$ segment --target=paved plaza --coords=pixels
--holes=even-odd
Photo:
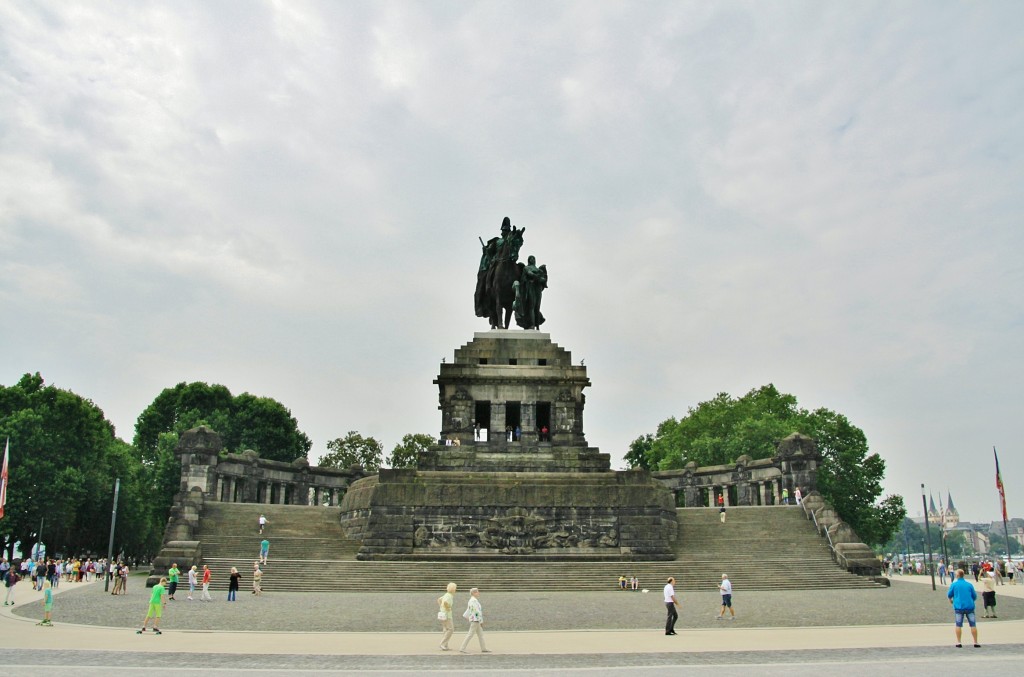
[[[104,592],[102,584],[62,584],[55,599],[54,628],[36,627],[41,610],[38,594],[19,584],[18,605],[0,612],[0,657],[6,667],[75,666],[77,674],[243,674],[258,667],[265,674],[354,672],[390,673],[471,671],[482,674],[524,670],[534,674],[560,674],[568,670],[594,674],[652,674],[672,665],[699,671],[731,665],[756,666],[759,674],[811,674],[827,663],[833,675],[859,674],[898,663],[903,674],[925,674],[938,668],[1009,669],[1024,656],[1024,585],[998,587],[998,619],[978,618],[982,648],[954,649],[951,616],[943,588],[932,592],[928,577],[896,578],[891,588],[855,591],[736,592],[737,621],[716,621],[718,596],[709,577],[709,592],[682,594],[678,636],[666,637],[662,630],[664,610],[658,585],[648,594],[611,590],[603,593],[530,592],[482,594],[489,655],[481,655],[474,640],[468,656],[437,649],[436,594],[371,592],[360,594],[269,593],[258,599],[244,592],[236,603],[227,603],[219,590],[213,603],[187,602],[182,591],[164,615],[162,636],[134,634],[146,609],[147,594],[142,577],[132,579],[128,595],[116,597]],[[461,612],[471,581],[456,596],[457,612]],[[465,630],[457,613],[455,648]]]

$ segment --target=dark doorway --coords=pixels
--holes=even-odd
[[[475,428],[477,431],[487,429],[488,433],[486,439],[490,440],[490,433],[489,429],[491,417],[491,405],[490,401],[475,401]],[[484,435],[478,433],[475,438],[479,440],[485,439]]]
[[[516,434],[516,430],[521,432],[521,402],[506,402],[506,425],[512,428],[513,434],[513,441],[519,441],[521,434]]]
[[[551,418],[551,402],[536,402],[536,426],[540,442],[550,442]]]

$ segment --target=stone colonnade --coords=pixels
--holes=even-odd
[[[776,456],[755,461],[746,455],[740,457],[735,464],[699,467],[692,461],[680,470],[658,471],[651,474],[677,494],[677,505],[683,507],[716,507],[720,495],[725,506],[739,506],[778,505],[783,503],[783,489],[788,494],[790,504],[794,503],[796,488],[806,495],[817,490],[817,471],[821,457],[812,438],[795,433],[778,443]]]
[[[338,505],[351,483],[367,475],[360,467],[341,470],[311,466],[306,458],[301,458],[289,463],[261,459],[255,451],[248,450],[238,454],[221,455],[222,443],[219,434],[204,425],[183,434],[175,451],[182,463],[181,492],[185,494],[198,488],[206,501],[292,505]]]

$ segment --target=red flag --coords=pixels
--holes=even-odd
[[[3,518],[4,514],[4,508],[6,501],[7,494],[8,476],[9,437],[6,442],[2,468],[2,472],[0,472],[0,518]]]
[[[998,456],[995,447],[993,447],[994,457],[995,455],[996,477],[996,485],[1000,495],[1002,514],[1004,522],[1008,520],[1004,487],[999,467]],[[6,479],[6,455],[4,469],[5,477]]]

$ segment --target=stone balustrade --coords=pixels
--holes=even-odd
[[[721,494],[725,506],[778,505],[784,503],[783,490],[787,492],[789,504],[795,504],[796,489],[806,495],[816,490],[817,470],[821,457],[812,438],[795,433],[779,442],[776,455],[770,458],[754,460],[748,455],[741,456],[734,464],[699,467],[692,461],[681,469],[652,472],[653,477],[675,492],[677,505],[684,507],[717,507],[717,498]]]

